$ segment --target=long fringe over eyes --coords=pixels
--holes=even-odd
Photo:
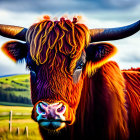
[[[54,55],[52,56],[54,57],[50,56],[52,60],[52,65],[56,58],[56,54],[60,53],[66,56],[70,56],[68,57],[72,60],[70,66],[71,73],[75,66],[77,61],[80,57],[81,53],[85,46],[87,46],[89,41],[89,31],[87,27],[83,24],[77,23],[77,18],[73,18],[73,22],[69,21],[71,20],[66,20],[63,18],[60,19],[60,21],[51,21],[47,15],[42,21],[31,26],[27,33],[27,37],[26,35],[27,40],[30,44],[30,53],[32,58],[36,63],[37,65],[42,64],[43,64],[49,59],[49,55]],[[52,49],[53,51],[55,53],[52,53]]]

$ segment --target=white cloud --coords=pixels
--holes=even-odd
[[[6,10],[0,10],[0,16],[1,14],[0,19],[0,23],[3,24],[8,24],[20,26],[29,27],[33,22],[39,15],[40,14],[35,13],[23,12],[21,13],[13,12]]]
[[[113,60],[117,62],[120,66],[121,69],[128,69],[132,67],[140,67],[140,35],[140,31],[135,34],[127,38],[119,40],[113,41],[108,41],[113,44],[118,48],[118,53],[110,60]],[[110,19],[105,20],[105,19],[100,18],[100,16],[104,16],[104,14],[99,16],[99,19],[97,15],[96,18],[92,19],[93,15],[88,15],[88,19],[87,24],[89,28],[107,28],[120,27],[125,26],[131,24],[136,21],[131,22],[131,20],[127,20],[127,18],[121,21],[118,17],[115,21],[114,17],[113,20],[110,12],[109,17],[110,15]],[[135,11],[133,13],[135,16]],[[140,17],[137,17],[137,21],[138,19]]]
[[[138,4],[139,2],[139,0],[110,0],[110,4],[114,6],[119,8],[124,7],[125,7],[128,6],[126,7],[130,6],[134,6]]]
[[[125,11],[122,13],[118,11],[111,12],[109,11],[103,11],[97,12],[93,10],[93,12],[82,12],[85,17],[86,22],[85,22],[89,28],[98,28],[115,27],[124,26],[132,23],[139,19],[140,7],[140,6],[137,6],[137,8],[133,10]],[[128,38],[121,40],[115,41],[111,41],[111,43],[115,45],[118,49],[119,50],[116,56],[113,57],[113,60],[117,61],[121,68],[127,68],[139,66],[140,68],[140,62],[138,62],[140,55],[140,32]],[[57,12],[54,16],[54,14],[43,11],[42,13],[30,12],[19,12],[19,13],[6,10],[0,10],[0,24],[9,24],[26,27],[28,28],[39,16],[45,14],[52,15],[52,17],[56,17],[55,16],[59,17],[64,14],[60,13],[62,12]],[[0,52],[0,75],[6,74],[23,73],[27,72],[25,68],[25,64],[15,64],[4,55],[3,55],[1,51]],[[0,46],[5,42],[10,40],[5,38],[1,37],[0,38]],[[134,56],[138,56],[134,58]]]

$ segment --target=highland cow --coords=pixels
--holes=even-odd
[[[25,43],[14,41],[10,41],[4,44],[2,47],[3,52],[9,56],[13,60],[17,62],[25,59],[28,69],[29,67],[31,78],[31,97],[33,105],[32,119],[39,123],[39,129],[43,139],[54,139],[59,138],[67,140],[70,139],[84,139],[93,138],[91,139],[113,140],[140,139],[140,75],[139,68],[134,70],[125,71],[121,71],[116,62],[112,61],[108,61],[117,51],[116,47],[109,43],[99,41],[115,40],[124,38],[130,36],[140,30],[140,21],[124,27],[104,29],[89,29],[83,24],[78,22],[74,16],[73,21],[62,17],[59,21],[52,21],[47,15],[42,20],[34,24],[28,29],[22,27],[7,25],[0,25],[0,35],[6,37],[24,41]]]

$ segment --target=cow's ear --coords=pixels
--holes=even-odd
[[[86,50],[86,58],[87,56],[86,60],[88,65],[88,69],[90,72],[95,70],[96,68],[101,66],[107,62],[109,58],[113,56],[117,51],[117,48],[113,45],[109,43],[103,42],[99,43],[93,43],[89,44],[89,45]]]
[[[24,43],[23,43],[16,41],[8,41],[10,42],[5,42],[7,43],[3,44],[2,49],[2,51],[11,59],[15,62],[22,61],[27,55],[27,45]]]

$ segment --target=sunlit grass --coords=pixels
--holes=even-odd
[[[1,102],[0,100],[0,105],[9,106],[19,106],[28,107],[32,107],[34,105],[30,104],[19,103],[9,102]]]
[[[31,113],[32,107],[21,107],[15,106],[17,107],[9,106],[0,106],[0,140],[27,140],[25,139],[32,140],[41,140],[41,136],[40,136],[38,128],[38,124],[31,119]],[[9,133],[9,115],[3,115],[3,111],[4,112],[10,113],[8,112],[12,110],[13,114],[12,119],[12,131],[13,132]],[[28,139],[25,133],[25,127],[28,126],[29,133],[28,135]],[[17,128],[19,128],[19,135],[17,135]],[[23,114],[30,114],[28,115],[19,115],[21,114],[25,113]],[[15,114],[18,113],[18,115]]]
[[[14,114],[15,113],[19,112],[22,113],[31,113],[32,109],[32,107],[23,107],[19,106],[21,107],[17,106],[4,106],[0,105],[0,113],[3,112],[8,112],[12,110]]]

